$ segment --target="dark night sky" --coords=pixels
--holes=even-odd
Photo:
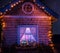
[[[53,33],[56,34],[60,34],[60,0],[43,0],[44,3],[48,6],[55,12],[59,15],[59,17],[58,21],[53,24]]]

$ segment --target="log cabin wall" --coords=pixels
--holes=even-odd
[[[38,25],[38,41],[39,43],[49,44],[49,37],[48,36],[48,32],[51,31],[51,28],[52,26],[51,26],[51,19],[50,19],[50,16],[45,13],[43,10],[38,8],[38,6],[36,6],[35,4],[33,4],[34,9],[33,12],[31,14],[26,14],[22,11],[22,6],[23,4],[21,4],[12,9],[11,11],[7,12],[7,14],[3,17],[3,19],[6,24],[6,26],[3,28],[3,35],[5,37],[5,42],[7,45],[11,45],[14,44],[17,41],[17,36],[18,34],[17,34],[17,26],[19,26],[19,25]],[[22,18],[23,16],[26,16],[25,18]],[[33,16],[33,18],[30,18],[30,16]],[[40,16],[40,18],[37,17]],[[19,16],[18,18],[17,16]],[[42,16],[44,17],[42,18]],[[27,19],[26,17],[28,17]],[[22,16],[20,17],[20,16]],[[35,17],[35,16],[37,16]],[[28,16],[29,16],[29,17]]]

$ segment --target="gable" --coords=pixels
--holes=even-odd
[[[13,8],[12,9],[12,10],[7,12],[6,15],[13,15],[26,16],[50,16],[45,12],[44,11],[44,10],[38,7],[37,4],[30,2],[23,2],[25,3],[21,3],[16,6]],[[30,6],[31,7],[28,6],[29,4]],[[27,8],[26,9],[26,7],[27,7]],[[43,6],[43,8],[44,8],[44,7]],[[29,8],[29,9],[28,10],[28,8]],[[30,10],[30,11],[29,12],[29,10]]]

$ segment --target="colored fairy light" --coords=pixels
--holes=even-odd
[[[42,9],[46,8],[44,7],[43,5]]]
[[[8,11],[8,9],[5,10]]]
[[[48,33],[52,33],[52,31],[48,31]]]
[[[16,4],[19,4],[17,1]]]
[[[55,44],[50,44],[51,47],[55,46],[53,45]]]
[[[48,37],[51,39],[53,37]]]
[[[11,5],[12,8],[15,6]]]
[[[52,37],[52,34],[48,34],[49,37]]]
[[[19,4],[21,1],[19,0]]]
[[[16,4],[13,4],[13,6],[16,6]]]

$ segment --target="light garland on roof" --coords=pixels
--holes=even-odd
[[[10,9],[6,9],[4,13],[0,13],[0,15],[6,14],[7,11],[9,11],[14,7],[20,3],[24,1],[25,0],[18,0],[20,1],[16,2],[15,3],[10,5]],[[50,15],[50,13],[49,13],[45,10],[44,9],[46,8],[44,6],[40,6],[40,5],[36,3],[36,4],[47,13]],[[34,3],[36,0],[33,0]],[[13,1],[8,2],[11,3]]]
[[[25,0],[19,0],[19,1],[15,3],[10,5],[10,9],[6,9],[4,13],[1,12],[0,15],[6,14],[6,12],[11,10],[13,8],[20,3],[24,1]],[[44,9],[44,7],[40,7],[43,9]],[[34,3],[36,0],[33,0]],[[11,3],[13,1],[8,2]]]
[[[6,9],[4,13],[5,15],[7,11],[9,11],[18,4],[22,2],[22,1],[19,0],[19,1],[13,4],[12,3],[10,7],[12,7],[10,9]]]
[[[10,5],[10,9],[6,9],[4,13],[0,12],[0,15],[6,14],[7,11],[9,11],[14,7],[20,3],[24,1],[23,0],[19,0],[19,1],[15,3]],[[8,2],[11,3],[11,2],[12,1]],[[5,7],[5,6],[4,5],[4,7]]]
[[[6,4],[5,4],[1,7],[5,7]],[[10,4],[13,0],[9,2]]]
[[[38,6],[38,8],[39,6],[41,10],[42,9],[49,15],[53,17],[47,10],[44,9],[47,7],[41,6],[40,5],[36,3]]]

